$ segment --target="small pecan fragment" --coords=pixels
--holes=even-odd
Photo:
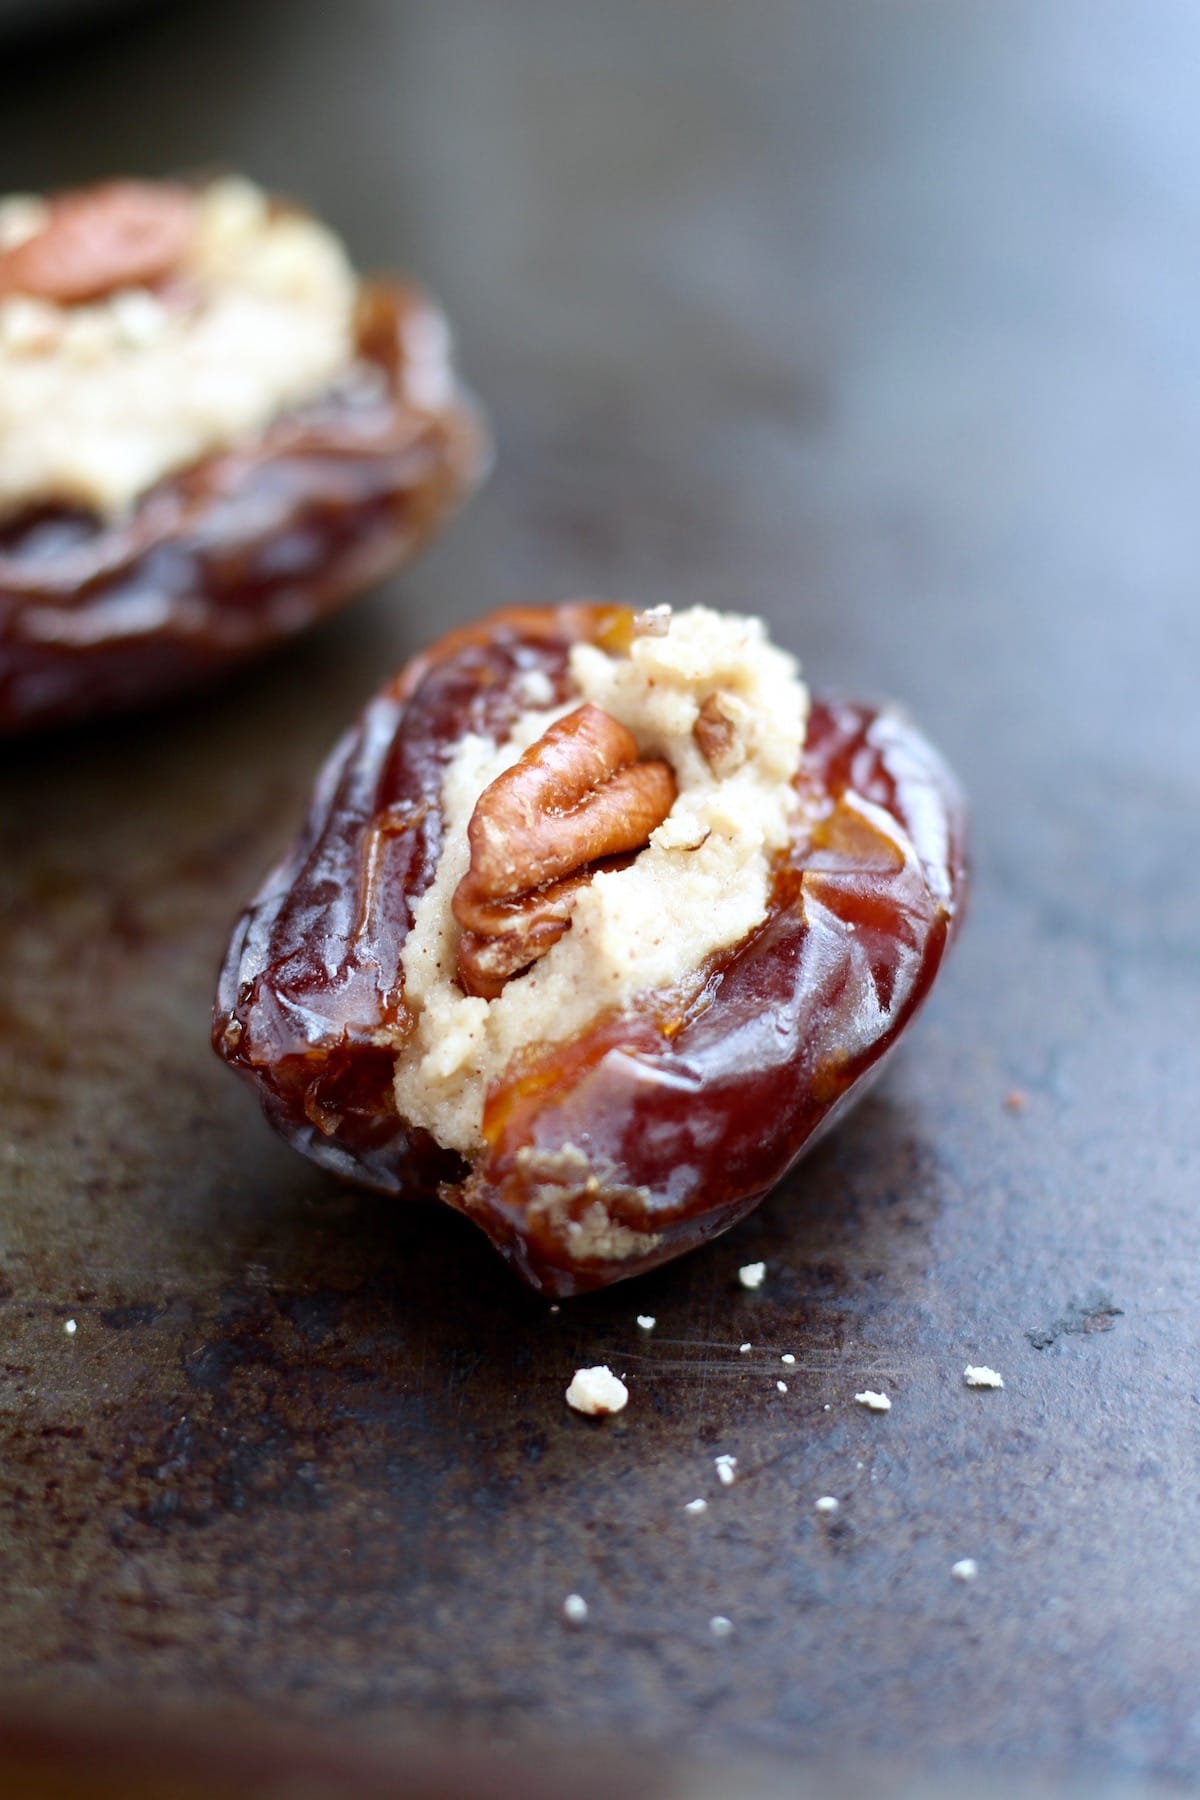
[[[693,732],[696,743],[713,772],[720,777],[728,776],[742,766],[746,758],[745,746],[736,726],[734,710],[738,703],[726,695],[714,693],[707,696],[700,709]]]
[[[541,738],[482,792],[468,825],[470,867],[455,892],[451,908],[463,931],[458,957],[459,979],[466,992],[494,999],[508,978],[545,954],[567,929],[575,902],[598,862],[640,850],[674,805],[677,784],[668,764],[660,760],[639,761],[637,742],[625,726],[590,702],[550,726]]]
[[[196,225],[196,201],[191,193],[179,184],[113,181],[62,195],[53,201],[45,228],[0,255],[0,294],[20,293],[62,305],[85,303],[122,288],[154,284],[176,269],[189,247]]]

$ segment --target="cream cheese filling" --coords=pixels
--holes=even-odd
[[[795,802],[792,782],[804,742],[809,699],[793,657],[769,643],[762,621],[698,607],[663,616],[663,634],[635,636],[628,657],[615,657],[589,644],[574,645],[569,655],[573,697],[558,707],[529,706],[504,744],[469,734],[458,744],[445,773],[442,795],[444,845],[434,880],[418,902],[402,958],[405,1000],[416,1021],[396,1060],[395,1095],[401,1117],[430,1131],[442,1145],[468,1155],[481,1149],[485,1097],[521,1050],[577,1037],[605,1009],[626,1006],[647,992],[687,988],[709,956],[744,940],[767,914],[773,856],[787,846]],[[454,890],[470,864],[466,827],[482,790],[548,728],[586,699],[603,708],[633,732],[643,757],[664,757],[675,770],[679,793],[670,813],[628,868],[596,874],[578,899],[570,928],[543,958],[489,1001],[464,994],[454,977],[459,931],[450,909]],[[733,726],[736,753],[721,759],[722,775],[713,771],[693,736],[702,705],[714,693]]]
[[[196,235],[169,301],[146,289],[128,287],[91,304],[62,306],[19,294],[0,299],[0,517],[45,504],[77,505],[110,517],[125,511],[156,482],[205,456],[261,431],[274,417],[328,388],[353,362],[356,278],[340,243],[322,224],[304,215],[273,210],[265,194],[247,181],[231,178],[213,181],[200,192]],[[25,196],[0,204],[0,246],[16,244],[40,228],[46,203]]]

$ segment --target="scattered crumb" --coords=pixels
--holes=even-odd
[[[965,1384],[973,1388],[1003,1389],[1004,1385],[1003,1377],[996,1371],[986,1366],[967,1365],[963,1373]]]
[[[684,1509],[688,1514],[697,1515],[707,1510],[707,1501],[703,1498],[696,1498],[685,1505]]]
[[[824,1403],[822,1410],[827,1412],[831,1410],[831,1403]]]
[[[971,1558],[965,1558],[953,1563],[950,1572],[953,1578],[961,1582],[970,1582],[975,1580],[978,1574],[978,1566],[975,1560]]]
[[[791,1366],[795,1364],[796,1358],[794,1354],[790,1353],[784,1353],[780,1359],[783,1364]]]
[[[863,1471],[865,1467],[865,1463],[861,1460],[856,1462],[856,1469],[859,1471]]]
[[[586,1621],[589,1613],[588,1604],[582,1596],[576,1593],[570,1593],[564,1600],[562,1609],[565,1619],[572,1624],[581,1624]]]
[[[552,1304],[549,1309],[551,1314],[558,1314],[560,1311],[560,1306],[557,1304]]]
[[[886,1394],[870,1390],[865,1390],[854,1395],[855,1402],[873,1411],[884,1412],[891,1410],[892,1402]]]
[[[565,1394],[568,1404],[575,1410],[592,1416],[601,1417],[622,1411],[628,1400],[628,1390],[623,1381],[616,1377],[606,1364],[592,1367],[577,1369]]]
[[[65,1321],[63,1328],[65,1333],[69,1336],[75,1335],[77,1328],[77,1323],[74,1318],[70,1318]]]
[[[710,1630],[715,1637],[723,1638],[729,1635],[733,1629],[732,1623],[726,1616],[718,1615],[710,1619]]]
[[[717,1475],[722,1484],[726,1486],[730,1485],[734,1482],[737,1456],[728,1454],[721,1454],[714,1459]]]
[[[1021,1113],[1029,1106],[1029,1096],[1027,1092],[1015,1087],[1006,1094],[1004,1104],[1008,1111],[1014,1113]]]
[[[839,1511],[840,1504],[837,1498],[831,1495],[825,1495],[818,1498],[815,1503],[815,1508],[818,1513],[825,1515],[833,1515]]]
[[[639,1327],[645,1331],[650,1331],[654,1329],[656,1325],[656,1317],[651,1315],[637,1315],[636,1322]]]
[[[750,1353],[752,1349],[752,1344],[748,1342],[744,1342],[739,1347],[739,1353],[744,1355]]]
[[[738,1271],[738,1278],[743,1287],[750,1290],[758,1289],[763,1283],[766,1271],[766,1262],[754,1262],[740,1267]]]
[[[783,1380],[777,1380],[776,1385],[778,1391],[782,1394],[786,1394],[788,1391],[788,1386]]]

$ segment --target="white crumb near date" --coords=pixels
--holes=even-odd
[[[737,1456],[725,1453],[714,1457],[714,1463],[719,1481],[725,1486],[731,1486],[736,1478]]]
[[[742,1287],[748,1290],[757,1290],[762,1286],[766,1272],[766,1263],[761,1261],[745,1264],[738,1269],[738,1278]]]
[[[588,1604],[582,1596],[576,1593],[571,1593],[565,1597],[562,1608],[564,1617],[568,1623],[577,1625],[586,1622],[589,1612]]]
[[[985,1366],[967,1365],[963,1373],[963,1379],[966,1386],[979,1389],[1003,1389],[1004,1383],[1002,1375],[992,1368]]]
[[[855,1394],[854,1399],[856,1403],[869,1410],[882,1413],[890,1411],[893,1402],[885,1393],[872,1390],[864,1390]]]
[[[625,1383],[613,1373],[606,1364],[576,1370],[565,1392],[567,1403],[574,1410],[592,1417],[606,1417],[619,1412],[626,1406],[629,1396]]]

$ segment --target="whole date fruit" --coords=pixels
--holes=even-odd
[[[342,1176],[408,1198],[437,1196],[473,1220],[520,1275],[543,1293],[568,1296],[643,1271],[717,1234],[746,1214],[860,1093],[927,995],[957,923],[965,888],[963,809],[954,780],[934,750],[899,712],[831,699],[813,703],[794,789],[789,845],[773,857],[766,917],[743,940],[707,959],[693,981],[602,1010],[571,1039],[531,1044],[487,1089],[478,1153],[451,1152],[399,1114],[395,1065],[414,1029],[401,962],[417,902],[434,880],[443,846],[443,785],[450,757],[467,732],[499,745],[512,734],[533,680],[547,707],[572,701],[571,646],[589,642],[620,658],[639,628],[629,608],[584,603],[502,611],[437,643],[382,690],[334,753],[319,780],[304,835],[271,875],[237,927],[221,976],[213,1030],[216,1051],[254,1083],[270,1122],[298,1149]],[[675,778],[664,762],[645,761],[597,707],[567,713],[481,796],[471,821],[471,866],[454,897],[461,988],[488,998],[542,956],[569,926],[572,901],[596,867],[626,867],[673,804]],[[713,768],[731,753],[728,721],[706,704],[694,738]]]
[[[11,733],[154,700],[203,680],[300,632],[409,560],[481,476],[489,453],[481,415],[454,383],[444,318],[428,299],[405,284],[379,281],[354,284],[347,363],[318,393],[282,407],[262,427],[238,432],[114,508],[40,491],[0,513],[0,732]],[[85,331],[134,334],[103,353],[115,443],[104,467],[120,470],[131,427],[121,399],[130,380],[145,400],[149,378],[138,362],[140,333],[156,344],[194,319],[204,330],[207,303],[182,259],[194,234],[200,192],[178,184],[113,182],[47,202],[44,227],[0,255],[0,302],[8,305],[0,348],[29,382],[55,353],[69,376],[97,383],[100,352],[78,346]],[[0,466],[24,492],[23,424],[47,411],[27,398],[21,407],[0,404]],[[248,376],[243,360],[191,397],[201,413],[230,394],[236,412]],[[156,377],[150,384],[156,427],[171,436],[170,383]],[[70,432],[59,429],[53,455],[70,469]],[[304,217],[259,195],[268,220]],[[178,356],[186,372],[193,346],[182,334]],[[84,405],[90,424],[98,387]]]

